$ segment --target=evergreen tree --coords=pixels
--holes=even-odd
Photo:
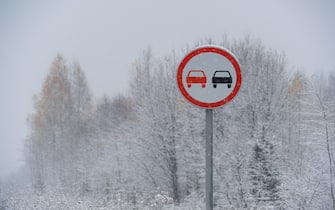
[[[253,148],[253,153],[251,161],[249,166],[250,168],[250,180],[252,185],[251,188],[251,193],[253,197],[252,201],[258,206],[280,206],[280,185],[279,174],[276,168],[273,160],[274,154],[274,146],[268,139],[263,138],[258,142],[257,142]]]

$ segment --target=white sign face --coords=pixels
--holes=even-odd
[[[177,80],[179,88],[184,96],[192,103],[201,107],[210,108],[221,106],[230,101],[237,93],[241,84],[241,74],[239,65],[236,58],[228,51],[219,47],[209,46],[198,48],[187,55],[180,64],[177,75]]]

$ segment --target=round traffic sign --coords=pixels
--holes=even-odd
[[[183,96],[193,104],[203,108],[214,108],[225,105],[235,97],[241,87],[242,78],[240,66],[235,56],[227,50],[223,48],[215,46],[203,46],[194,50],[187,54],[180,64],[177,73],[177,84]]]

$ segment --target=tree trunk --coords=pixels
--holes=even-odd
[[[317,97],[321,107],[325,124],[325,132],[326,138],[327,152],[329,163],[329,178],[330,190],[332,201],[332,209],[335,210],[335,201],[333,176],[334,176],[333,169],[332,152],[330,147],[329,136],[328,127],[327,116],[325,108],[323,103],[321,100],[320,96],[317,94],[316,95]]]

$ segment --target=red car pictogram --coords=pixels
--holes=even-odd
[[[201,87],[204,88],[206,87],[207,79],[205,74],[203,70],[190,70],[187,75],[186,80],[186,81],[188,88],[190,88],[192,84],[201,84]]]

